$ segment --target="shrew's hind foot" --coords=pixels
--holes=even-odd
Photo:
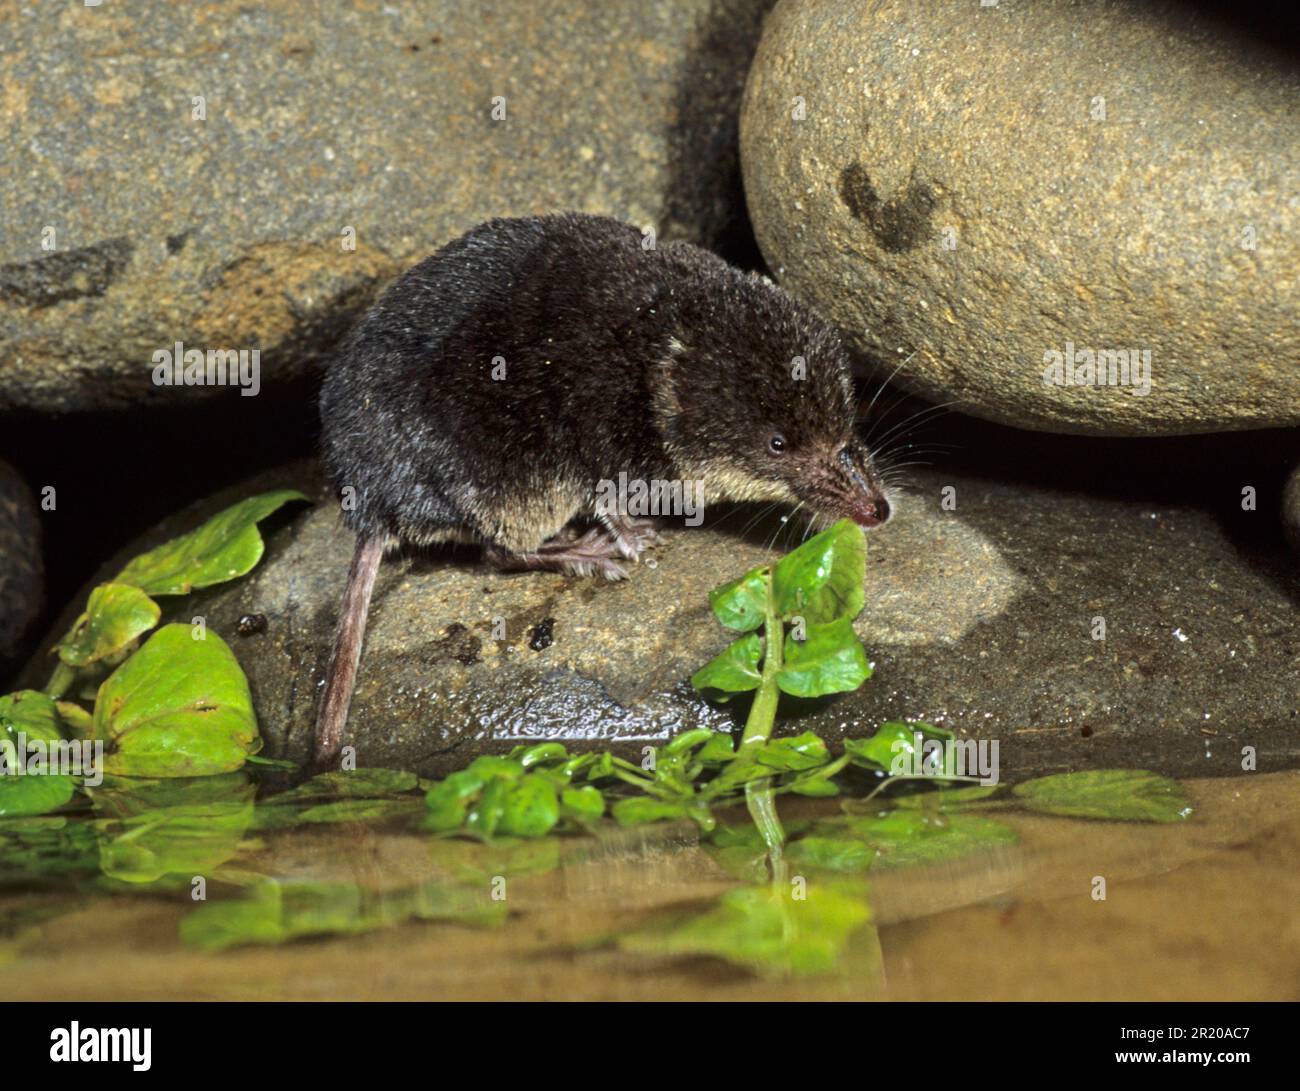
[[[626,556],[619,542],[602,526],[576,536],[565,531],[545,542],[534,551],[515,554],[496,545],[485,546],[485,558],[503,571],[528,571],[547,570],[582,576],[598,575],[612,581],[626,579],[626,571],[617,561]]]
[[[644,550],[658,545],[661,539],[656,527],[657,521],[650,518],[633,517],[617,511],[601,514],[609,535],[615,543],[621,556],[626,559],[636,561]]]

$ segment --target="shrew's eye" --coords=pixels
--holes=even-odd
[[[785,452],[787,444],[785,437],[778,432],[770,437],[768,445],[770,453],[779,455]]]

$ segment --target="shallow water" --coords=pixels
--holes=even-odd
[[[864,889],[874,923],[855,932],[832,973],[811,977],[764,977],[715,958],[636,953],[617,946],[617,937],[701,910],[738,883],[687,825],[610,829],[599,837],[564,837],[488,850],[467,841],[436,840],[416,829],[417,808],[378,821],[254,828],[247,799],[188,806],[167,851],[190,862],[207,854],[206,903],[195,902],[190,878],[128,883],[102,878],[100,868],[138,880],[151,874],[161,833],[152,818],[101,807],[96,836],[88,818],[70,820],[60,833],[65,842],[28,875],[17,874],[14,853],[5,852],[0,878],[0,997],[7,999],[800,999],[1295,999],[1300,996],[1300,771],[1182,782],[1196,810],[1188,822],[1166,825],[1059,818],[1008,810],[995,814],[1018,839],[938,864],[870,871]],[[387,920],[397,922],[363,933],[203,950],[194,943],[217,933],[194,927],[194,914],[247,899],[249,881],[273,876],[285,890],[306,882],[321,900],[307,913],[323,928]],[[837,800],[782,802],[783,819],[839,814]],[[22,820],[30,838],[60,832]],[[413,913],[456,916],[453,921],[408,919]],[[1098,876],[1107,882],[1104,901],[1093,897]]]

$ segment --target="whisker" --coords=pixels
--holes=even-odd
[[[900,407],[910,403],[915,399],[906,391],[900,391],[896,397],[876,415],[876,419],[872,422],[863,438],[863,442],[870,444],[872,436],[878,428],[886,424]]]
[[[895,437],[898,431],[908,425],[912,425],[909,431],[897,436],[896,441],[900,441],[922,424],[928,418],[932,418],[959,403],[955,400],[944,404],[929,407],[913,414],[895,426],[875,441],[878,449],[883,453],[890,438]]]
[[[783,519],[774,533],[766,548],[769,552],[774,548],[777,540],[781,533],[787,529],[790,522],[799,511],[804,506],[805,502],[801,500],[792,511]]]
[[[921,458],[923,459],[912,459],[902,462],[895,462],[886,467],[885,472],[895,473],[904,468],[915,466],[934,466],[933,460]]]
[[[894,447],[885,453],[886,456],[894,451],[920,451],[940,453],[947,453],[960,450],[962,445],[958,444],[938,443],[928,443],[924,444],[906,444],[900,447]]]
[[[746,524],[740,533],[743,538],[753,527],[764,519],[778,506],[779,502],[773,501],[762,506],[758,511]]]
[[[866,409],[858,415],[858,419],[864,419],[869,416],[877,401],[888,385],[902,369],[916,354],[915,350],[898,364],[893,370],[881,383]]]
[[[740,538],[747,537],[751,529],[760,522],[775,508],[779,505],[782,501],[770,501],[760,507],[751,515],[749,505],[739,506],[734,508],[726,514],[723,521],[736,519],[748,514],[750,516],[737,533]]]
[[[947,402],[925,406],[896,424],[887,432],[876,440],[877,444],[883,444],[885,440],[899,430],[914,422],[939,414],[960,404],[960,399],[954,399]]]

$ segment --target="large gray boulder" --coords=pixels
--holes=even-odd
[[[1007,0],[991,6],[946,0],[784,0],[770,16],[750,73],[741,121],[741,156],[750,211],[761,249],[783,285],[849,330],[860,346],[918,392],[988,418],[1029,428],[1110,435],[1189,433],[1300,424],[1300,128],[1295,124],[1300,68],[1241,15],[1235,23],[1175,0]]]
[[[275,383],[309,371],[387,279],[484,218],[571,209],[617,216],[671,237],[714,243],[743,219],[735,141],[739,96],[767,0],[685,0],[676,4],[553,2],[337,5],[223,2],[195,5],[145,0],[132,4],[31,5],[5,19],[0,107],[6,150],[0,186],[0,406],[63,411],[233,394],[230,390],[153,385],[154,352],[184,348],[260,350],[261,381]]]

